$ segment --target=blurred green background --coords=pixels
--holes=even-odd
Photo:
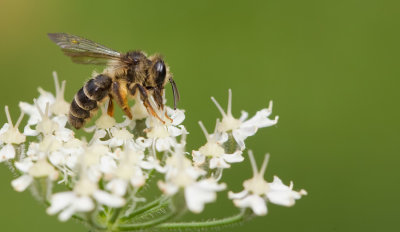
[[[139,48],[151,54],[161,52],[170,66],[182,96],[179,107],[186,110],[186,126],[191,134],[188,142],[191,149],[206,143],[196,121],[202,120],[211,132],[219,113],[209,98],[213,95],[225,106],[229,87],[233,90],[233,114],[239,116],[242,109],[252,114],[266,106],[269,100],[274,100],[274,115],[281,116],[277,127],[263,129],[247,141],[247,147],[253,149],[260,166],[264,153],[271,152],[271,158],[266,177],[270,182],[276,174],[286,183],[293,179],[296,189],[305,188],[309,193],[292,208],[269,205],[269,214],[249,222],[239,227],[229,228],[224,231],[398,231],[399,183],[400,140],[399,106],[400,92],[399,45],[400,5],[398,1],[339,0],[335,1],[131,1],[22,1],[0,0],[0,61],[1,73],[0,106],[9,105],[14,119],[19,114],[18,101],[30,101],[37,96],[37,85],[54,92],[51,72],[56,69],[60,78],[67,80],[66,98],[68,102],[96,67],[73,64],[47,37],[47,32],[66,32],[83,36],[120,51]],[[33,200],[29,192],[15,193],[9,182],[14,178],[5,165],[0,165],[0,221],[1,231],[77,231],[88,231],[83,226],[72,221],[62,223],[46,214],[44,208]],[[225,173],[224,180],[234,192],[241,190],[242,181],[252,176],[248,159]],[[235,208],[226,199],[226,192],[219,195],[220,203],[208,205],[203,215],[189,215],[186,220],[233,215]],[[5,115],[0,113],[0,121],[5,123]],[[171,87],[167,86],[168,95],[171,100]]]

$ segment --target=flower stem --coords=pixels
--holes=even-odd
[[[129,224],[123,225],[121,225],[117,228],[121,231],[131,231],[142,230],[151,227],[153,227],[163,222],[168,220],[174,216],[175,214],[174,212],[170,212],[166,214],[153,220],[148,221],[141,223]]]
[[[158,206],[163,202],[168,199],[168,197],[162,196],[153,201],[136,210],[127,216],[126,216],[122,218],[121,217],[121,221],[127,221],[153,208]]]
[[[179,230],[177,231],[189,230],[196,231],[210,229],[214,229],[239,223],[244,221],[250,219],[251,215],[251,213],[246,213],[248,212],[244,210],[239,213],[239,214],[221,219],[216,219],[211,221],[197,222],[178,222],[164,223],[156,226],[155,228],[161,230]]]

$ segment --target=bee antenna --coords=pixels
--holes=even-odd
[[[180,99],[179,91],[178,90],[176,84],[172,78],[171,76],[169,79],[170,84],[171,83],[174,99],[174,110],[176,110],[176,107],[177,103]]]

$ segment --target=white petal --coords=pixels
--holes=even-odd
[[[113,179],[106,185],[106,189],[110,191],[114,194],[118,196],[123,196],[126,192],[128,184],[127,181],[120,179]]]
[[[228,192],[228,198],[231,199],[241,199],[248,195],[250,193],[246,190],[244,190],[238,193],[234,193],[231,191]]]
[[[30,126],[32,125],[28,124],[24,127],[24,131],[23,134],[27,136],[36,136],[40,133],[39,132],[30,128]]]
[[[203,180],[199,182],[186,187],[185,190],[185,197],[187,205],[189,210],[195,213],[199,213],[203,211],[205,203],[209,203],[215,201],[216,197],[216,191],[221,191],[226,188],[225,184],[217,184],[216,180],[210,179],[206,179],[208,180]]]
[[[277,122],[277,118],[273,119],[269,119],[268,117],[270,116],[271,112],[269,109],[263,109],[259,111],[251,118],[243,123],[243,126],[248,126],[252,125],[258,127],[256,128],[261,128],[271,126],[276,124]]]
[[[49,155],[49,160],[52,164],[56,166],[59,165],[65,164],[66,158],[64,153],[57,151],[53,152]]]
[[[274,176],[274,178],[273,182],[269,184],[270,189],[266,194],[269,201],[275,204],[281,205],[284,206],[292,206],[296,203],[295,202],[296,199],[300,199],[303,192],[298,193],[300,192],[293,191],[291,187],[284,185],[280,179],[278,177]]]
[[[60,115],[60,116],[53,117],[52,120],[58,124],[60,128],[65,128],[66,124],[68,120],[68,117],[64,115]]]
[[[231,166],[227,163],[225,161],[222,157],[216,158],[218,157],[213,157],[215,158],[210,159],[210,169],[219,168],[230,168]]]
[[[62,128],[58,130],[55,133],[56,138],[62,141],[66,142],[74,138],[74,132],[71,130],[66,128]]]
[[[27,175],[24,175],[16,179],[14,179],[11,183],[11,184],[15,191],[20,192],[24,191],[28,186],[32,183],[33,179],[31,176]]]
[[[48,214],[53,215],[57,213],[68,206],[68,205],[72,204],[76,197],[74,192],[63,192],[59,193],[53,194],[50,200],[51,204],[51,206],[46,210]]]
[[[160,181],[156,184],[158,184],[158,186],[163,193],[167,195],[174,195],[177,191],[178,193],[179,188],[175,185],[168,183],[162,182],[164,181]]]
[[[74,209],[73,205],[70,205],[68,206],[60,213],[58,217],[60,221],[64,222],[68,220],[75,212],[75,207]]]
[[[197,151],[192,151],[192,155],[193,159],[195,165],[200,165],[204,163],[206,158],[201,152]]]
[[[107,192],[101,190],[97,190],[93,193],[93,197],[100,203],[108,206],[117,208],[121,207],[125,204],[125,200],[122,198],[121,197],[110,194]]]
[[[8,144],[4,146],[0,151],[0,162],[1,162],[11,159],[15,158],[15,150],[13,146],[14,145]]]
[[[250,207],[256,215],[260,215],[259,216],[268,214],[267,213],[267,209],[265,200],[261,197],[253,194],[254,195],[250,195],[242,199],[235,199],[234,202],[235,205],[240,208],[246,208]]]
[[[94,204],[91,198],[86,196],[84,197],[80,197],[76,199],[75,200],[73,203],[75,210],[81,212],[85,212],[90,211],[94,208]]]
[[[171,119],[173,119],[173,120],[172,124],[174,125],[178,125],[182,123],[184,121],[185,117],[184,110],[178,110],[180,109],[175,110],[171,109],[172,108],[167,107],[167,111],[168,115],[171,115]]]
[[[174,126],[168,126],[167,128],[168,132],[171,136],[176,137],[182,134],[182,129]]]
[[[239,119],[239,120],[243,122],[244,121],[248,118],[248,113],[245,111],[241,111],[241,115]]]
[[[16,168],[22,172],[26,173],[27,172],[28,172],[31,167],[32,167],[33,163],[31,159],[29,158],[25,158],[19,162],[15,162],[15,164]]]
[[[168,150],[171,146],[173,144],[175,144],[170,137],[165,137],[167,138],[158,138],[156,141],[156,147],[157,151],[161,152],[164,151]]]
[[[117,167],[116,161],[111,157],[109,156],[102,156],[100,160],[100,170],[104,173],[110,173],[114,171]]]
[[[245,145],[244,141],[247,137],[242,134],[239,128],[238,130],[234,130],[233,129],[232,134],[235,140],[239,146],[241,150],[244,150],[245,149]]]
[[[242,151],[237,151],[232,154],[225,154],[222,156],[225,161],[229,163],[234,163],[241,162],[245,159],[244,158],[242,155]]]

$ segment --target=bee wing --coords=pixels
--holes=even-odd
[[[122,55],[118,52],[99,44],[87,39],[78,36],[72,35],[65,33],[49,33],[48,37],[61,48],[65,55],[70,56],[73,62],[83,64],[96,64],[103,65],[107,64],[111,60],[120,60]]]

